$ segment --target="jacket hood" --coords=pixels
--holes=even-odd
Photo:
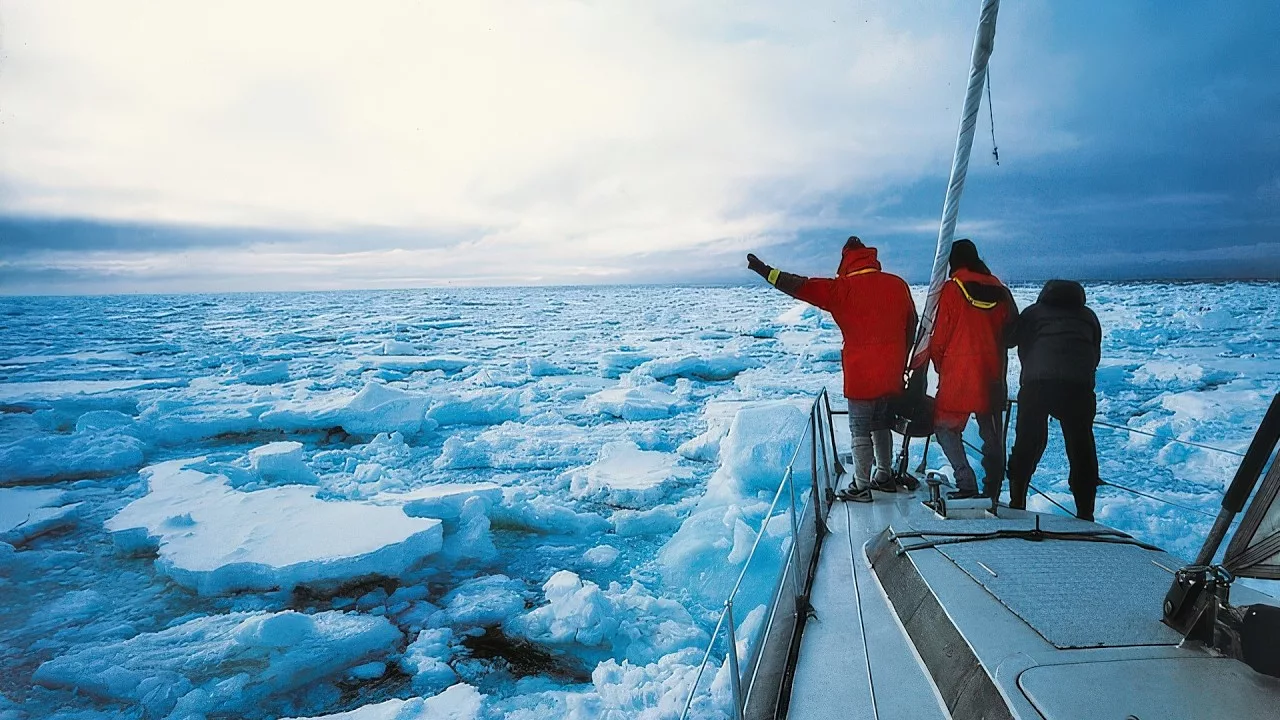
[[[1086,304],[1086,295],[1083,286],[1078,282],[1067,280],[1054,279],[1047,282],[1043,287],[1038,297],[1038,302],[1052,306],[1066,308],[1083,308]]]
[[[838,272],[838,276],[845,276],[863,270],[881,270],[881,265],[877,258],[877,249],[870,247],[863,247],[859,248],[848,248],[844,250]]]

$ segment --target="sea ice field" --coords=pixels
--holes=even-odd
[[[342,718],[350,720],[515,718],[678,718],[710,633],[806,421],[809,399],[826,386],[840,405],[839,333],[828,317],[764,286],[465,289],[275,294],[0,298],[0,718]],[[1098,419],[1158,436],[1097,428],[1103,478],[1173,502],[1169,504],[1108,488],[1100,490],[1097,520],[1186,557],[1195,554],[1239,458],[1168,440],[1176,438],[1242,452],[1280,382],[1280,283],[1087,285],[1104,331]],[[1070,509],[1062,440],[1053,433],[1034,485]],[[694,716],[725,717],[723,672]],[[1020,306],[1031,303],[1038,287],[1014,288]],[[1059,513],[1044,497],[1032,495],[1030,508]],[[936,449],[927,465],[949,472]]]

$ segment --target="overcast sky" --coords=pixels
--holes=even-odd
[[[814,274],[833,271],[844,236],[854,232],[879,247],[886,265],[917,281],[928,276],[980,1],[760,2],[755,0],[250,2],[0,0],[0,293],[264,290],[481,284],[748,281],[741,257],[747,249],[784,268]],[[999,167],[992,162],[987,108],[983,111],[960,222],[996,272],[1012,282],[1046,278],[1280,277],[1280,15],[1273,0],[1220,2],[1008,1],[1002,6],[991,68]]]

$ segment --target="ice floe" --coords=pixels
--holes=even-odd
[[[122,550],[134,551],[151,546],[157,549],[156,568],[179,584],[206,595],[240,591],[295,587],[300,584],[334,585],[370,575],[397,577],[439,550],[442,544],[441,520],[409,517],[399,508],[360,502],[319,500],[310,487],[292,485],[245,492],[232,488],[225,477],[185,467],[190,461],[174,461],[143,469],[149,494],[129,504],[104,524]]]
[[[250,450],[248,457],[250,464],[250,469],[264,481],[279,484],[316,484],[318,479],[314,472],[306,465],[304,454],[304,446],[298,441],[283,441],[270,443]]]
[[[595,499],[620,508],[646,508],[658,503],[677,485],[690,479],[693,474],[690,470],[678,467],[679,456],[667,453],[641,450],[633,441],[616,441],[605,444],[593,464],[564,473],[574,497]]]
[[[395,355],[372,355],[359,357],[357,361],[365,367],[372,368],[394,370],[404,372],[429,371],[443,371],[447,373],[458,372],[472,364],[472,361],[465,358],[445,356]]]
[[[21,437],[0,447],[0,478],[9,483],[35,483],[111,476],[137,469],[144,463],[146,443],[128,432],[112,428],[99,430],[87,428],[68,434],[33,435]]]
[[[305,718],[287,718],[283,720],[478,720],[481,716],[484,698],[473,686],[460,683],[447,688],[439,694],[429,698],[393,699],[345,712]]]
[[[519,418],[521,413],[521,392],[512,390],[480,390],[466,393],[452,394],[435,399],[427,414],[427,418],[439,426],[466,425],[494,425]]]
[[[634,387],[618,387],[601,391],[587,398],[585,405],[588,410],[609,415],[630,421],[661,419],[675,414],[682,401],[663,385],[657,383],[649,385]]]
[[[61,490],[45,488],[0,488],[0,541],[13,545],[24,543],[40,535],[76,523],[82,503],[68,501],[68,494]]]
[[[330,611],[311,615],[288,611],[277,613],[235,613],[197,618],[158,632],[140,634],[126,640],[87,644],[43,663],[33,674],[34,681],[46,686],[71,688],[100,699],[138,706],[152,717],[191,717],[212,714],[239,714],[251,712],[267,697],[300,689],[377,657],[390,655],[403,635],[385,618]]]
[[[647,361],[637,366],[633,371],[635,375],[646,376],[661,380],[673,377],[684,377],[707,381],[722,381],[731,379],[745,370],[759,366],[758,362],[746,356],[731,354],[720,354],[711,356],[691,355],[674,358],[664,358]]]

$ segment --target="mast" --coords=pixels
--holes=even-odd
[[[939,296],[948,276],[948,261],[957,221],[960,200],[964,187],[982,94],[986,82],[988,62],[993,48],[999,0],[984,0],[973,46],[971,67],[948,186],[946,194],[929,288],[912,357],[912,365],[926,354],[936,317]]]

